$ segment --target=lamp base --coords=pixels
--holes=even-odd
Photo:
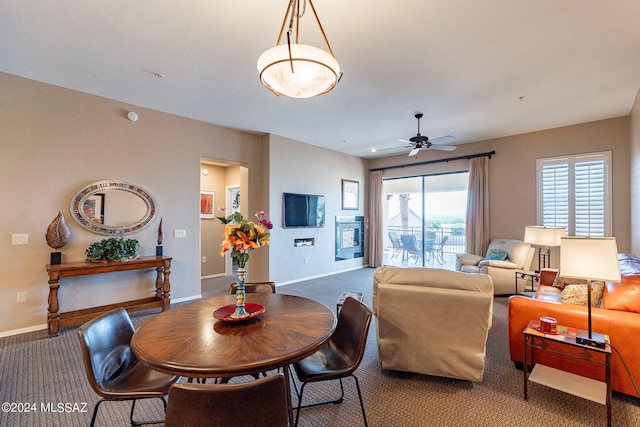
[[[590,338],[588,331],[584,331],[578,330],[576,336],[576,343],[588,346],[599,348],[606,348],[606,343],[603,334],[592,332]]]

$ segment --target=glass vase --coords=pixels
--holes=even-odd
[[[241,267],[237,269],[237,278],[236,301],[236,305],[235,312],[230,316],[233,318],[242,318],[250,316],[245,309],[245,279],[246,269]]]

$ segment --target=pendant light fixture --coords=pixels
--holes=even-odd
[[[333,89],[342,76],[339,63],[334,56],[315,9],[312,0],[302,0],[302,8],[300,0],[290,0],[285,15],[279,35],[275,46],[267,50],[258,58],[257,66],[262,84],[276,95],[282,95],[294,98],[308,98],[326,93]],[[313,46],[299,43],[299,33],[300,19],[304,16],[308,2],[327,47],[327,51]],[[287,44],[281,44],[287,21],[289,21],[288,29],[286,33]]]

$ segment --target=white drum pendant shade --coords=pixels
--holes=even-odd
[[[337,84],[340,74],[340,65],[333,55],[321,49],[308,45],[291,43],[290,45],[284,44],[276,46],[267,50],[258,58],[257,66],[262,84],[277,95],[282,95],[294,98],[308,98],[328,92]],[[291,58],[289,54],[289,45],[291,50]]]

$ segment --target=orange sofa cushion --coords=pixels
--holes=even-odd
[[[625,276],[620,283],[607,283],[603,296],[602,302],[603,308],[607,309],[640,313],[640,276]]]

